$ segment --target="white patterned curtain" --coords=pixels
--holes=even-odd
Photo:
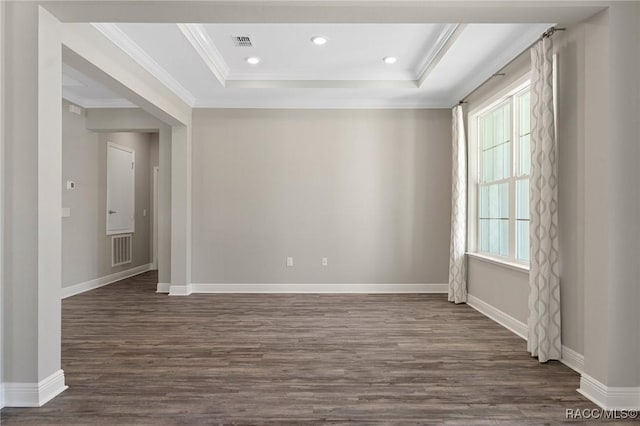
[[[528,331],[528,350],[532,356],[537,356],[540,362],[561,358],[561,328],[560,299],[557,198],[557,152],[554,121],[552,41],[550,37],[544,37],[531,48],[532,67],[531,78],[531,151],[530,198],[530,270],[529,281],[530,285]]]
[[[448,300],[457,303],[467,302],[466,268],[465,263],[466,239],[466,223],[467,219],[466,200],[467,195],[466,190],[467,169],[466,154],[466,141],[462,105],[458,105],[452,109],[452,196],[449,277]]]

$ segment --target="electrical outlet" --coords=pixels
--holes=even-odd
[[[326,257],[322,257],[322,258],[321,262],[322,266],[328,266],[328,258]]]
[[[292,267],[294,266],[294,262],[293,257],[287,257],[286,259],[286,263],[287,267]]]

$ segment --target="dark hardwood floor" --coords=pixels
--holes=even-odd
[[[63,300],[63,326],[62,363],[69,389],[42,408],[4,408],[0,415],[2,425],[30,425],[221,424],[282,424],[362,422],[368,424],[546,424],[564,422],[566,408],[596,408],[576,392],[580,376],[557,361],[541,365],[527,354],[524,341],[467,306],[448,303],[445,295],[198,295],[175,297],[155,293],[156,274],[149,273]]]

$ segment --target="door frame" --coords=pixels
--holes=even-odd
[[[158,201],[159,183],[159,166],[154,166],[153,169],[152,206],[153,206],[152,217],[152,267],[153,271],[158,269],[158,209],[159,205]]]
[[[135,156],[135,149],[109,141],[107,142],[106,163],[107,182],[106,191],[106,204],[105,213],[106,221],[105,226],[107,235],[113,235],[127,233],[135,233],[135,182],[136,184],[135,175],[136,171],[135,164],[136,163]],[[109,230],[110,201],[109,180],[109,149],[112,148],[127,152],[131,154],[132,168],[132,210],[131,227],[126,229]]]

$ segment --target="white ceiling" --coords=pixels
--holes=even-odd
[[[63,64],[62,75],[62,97],[85,108],[112,107],[118,108],[135,107],[135,105],[111,91],[95,80],[88,77],[79,71],[66,64]]]
[[[445,25],[441,24],[364,24],[360,25],[338,24],[207,24],[202,26],[230,69],[229,79],[252,80],[416,80],[418,69],[426,54],[435,44]],[[254,44],[251,48],[234,46],[232,35],[249,35]],[[324,46],[317,46],[309,40],[315,35],[325,35],[329,40]],[[262,61],[256,66],[248,65],[244,59],[249,55],[261,57]],[[381,61],[385,56],[395,56],[399,60],[391,66]]]
[[[120,23],[116,24],[95,24],[96,28],[193,107],[283,107],[287,108],[342,107],[402,108],[415,107],[450,107],[530,45],[552,23],[526,24],[281,24],[161,24]],[[71,68],[64,67],[63,93],[68,99],[85,107],[111,107],[129,103]],[[231,37],[245,34],[251,37],[254,47],[236,47]],[[325,35],[329,40],[324,46],[316,46],[310,40],[313,35]],[[262,61],[257,65],[248,65],[245,60],[250,56],[258,56]],[[382,61],[384,56],[397,56],[397,62],[391,66]]]

